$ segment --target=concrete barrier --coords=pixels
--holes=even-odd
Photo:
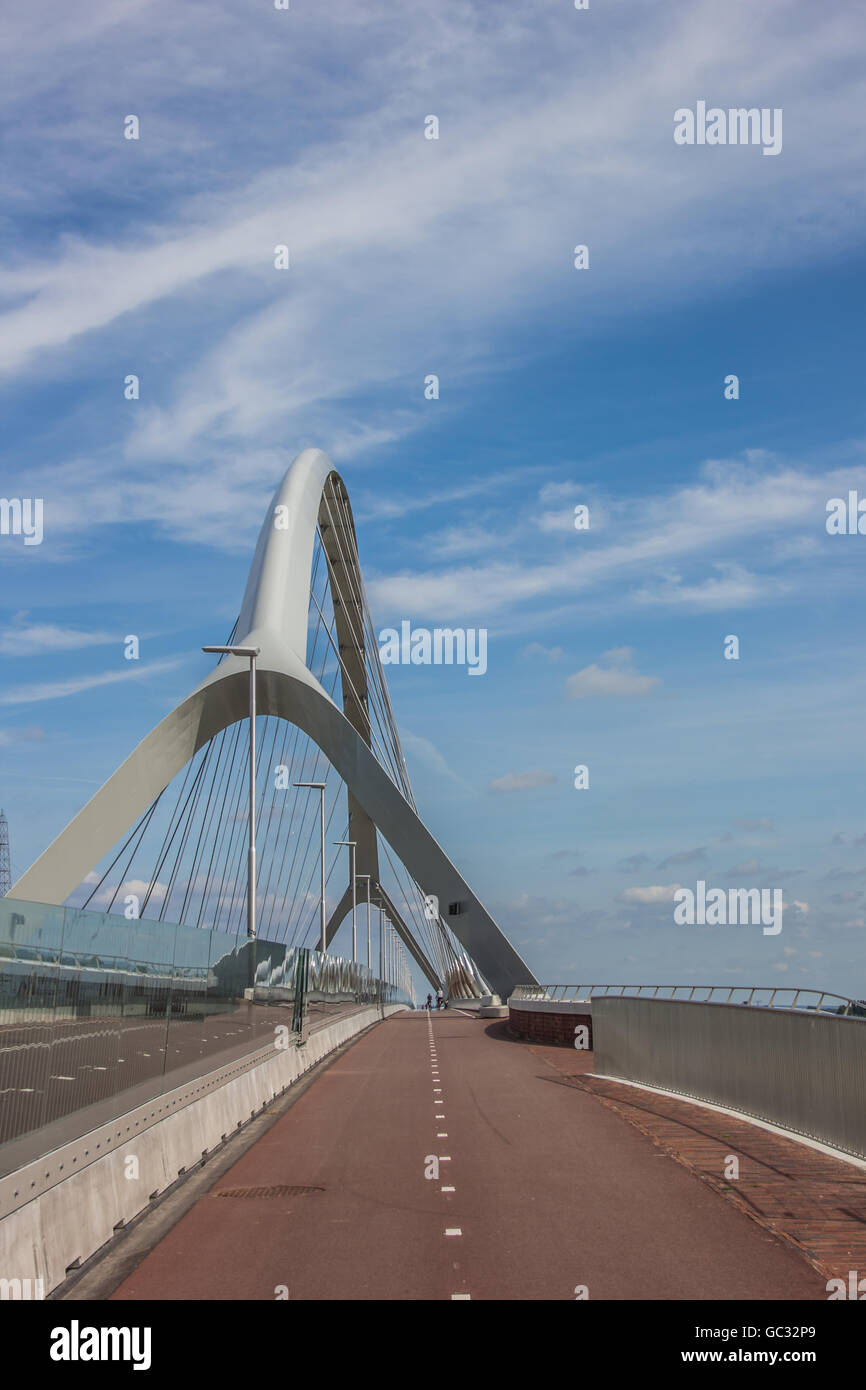
[[[508,1017],[508,1008],[502,1005],[500,997],[494,994],[477,997],[465,998],[455,997],[449,1001],[449,1008],[454,1008],[477,1014],[481,1019]]]
[[[376,1021],[380,1017],[377,1007],[367,1007],[312,1032],[303,1046],[268,1047],[173,1092],[169,1092],[0,1180],[0,1278],[37,1281],[47,1295],[64,1281],[70,1269],[84,1263],[183,1174],[196,1165],[323,1058]],[[386,1015],[402,1011],[404,1005],[386,1006]]]
[[[572,1001],[552,1000],[529,1000],[512,997],[508,1001],[509,1031],[516,1037],[550,1045],[580,1047],[584,1050],[591,1050],[593,1045],[592,1020],[592,1003],[589,999]],[[585,1034],[577,1031],[582,1027],[586,1029]]]

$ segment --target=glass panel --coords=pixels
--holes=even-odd
[[[287,1035],[314,1029],[371,1004],[409,1001],[391,986],[384,989],[367,969],[336,957],[259,939],[252,943],[234,933],[16,901],[0,898],[0,1173],[8,1171],[167,1091]],[[304,961],[308,988],[296,991]]]

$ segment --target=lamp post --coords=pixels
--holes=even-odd
[[[349,846],[350,850],[350,870],[352,890],[352,957],[353,963],[357,963],[357,944],[356,911],[357,904],[356,897],[356,880],[355,869],[356,841],[341,841],[333,842],[337,845]]]
[[[256,658],[260,653],[260,647],[226,646],[204,646],[203,652],[249,658],[250,664],[250,696],[249,795],[249,822],[247,932],[248,939],[254,940],[256,936],[256,726]]]
[[[367,883],[367,966],[368,970],[372,970],[371,941],[371,876],[368,874],[360,874],[357,878],[366,879]]]
[[[380,996],[382,1012],[382,1017],[384,1018],[385,999],[384,980],[384,959],[383,928],[383,911],[380,905],[379,910],[379,966],[380,988]]]
[[[320,793],[321,862],[321,866],[320,945],[321,953],[326,953],[326,912],[325,889],[326,876],[325,861],[325,782],[297,782],[295,786],[301,788],[319,789]]]

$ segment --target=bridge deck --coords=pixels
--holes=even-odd
[[[576,1286],[587,1286],[590,1299],[826,1299],[824,1280],[804,1259],[654,1146],[650,1138],[568,1077],[592,1064],[587,1054],[512,1042],[501,1024],[448,1013],[398,1015],[367,1034],[337,1060],[172,1229],[113,1294],[116,1299],[274,1299],[277,1286],[287,1286],[290,1299],[574,1299]],[[424,1178],[428,1155],[439,1155],[439,1179]],[[313,1189],[234,1196],[252,1189]]]

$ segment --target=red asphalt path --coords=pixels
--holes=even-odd
[[[291,1300],[574,1299],[577,1286],[587,1286],[589,1299],[827,1299],[823,1279],[795,1253],[713,1192],[588,1093],[568,1085],[537,1048],[507,1038],[503,1025],[447,1012],[397,1015],[375,1028],[339,1058],[173,1228],[114,1293],[114,1299],[269,1300],[284,1285]],[[322,1188],[299,1196],[220,1197],[225,1190],[283,1185]],[[424,1177],[430,1156],[438,1157],[439,1179]]]

